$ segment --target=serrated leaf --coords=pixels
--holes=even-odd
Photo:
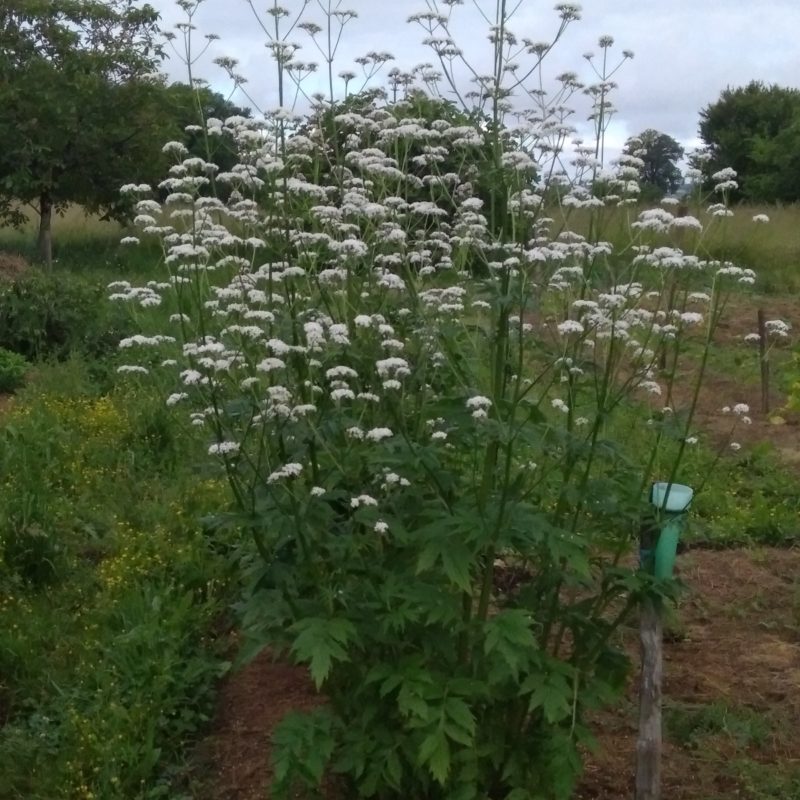
[[[384,773],[393,788],[399,789],[402,781],[402,765],[397,753],[393,751],[387,755]]]
[[[571,715],[572,709],[573,689],[564,676],[556,674],[544,675],[530,676],[523,684],[521,688],[523,693],[530,691],[529,710],[533,711],[537,708],[541,708],[546,720],[552,724],[560,721]]]
[[[463,591],[469,591],[471,587],[470,578],[470,571],[471,557],[469,551],[463,545],[459,546],[453,546],[451,545],[443,548],[442,553],[442,565],[446,575],[450,581]]]
[[[451,759],[449,742],[443,730],[437,729],[429,734],[421,743],[419,753],[420,764],[428,767],[435,780],[441,785],[445,784],[449,775]]]
[[[529,663],[531,654],[537,647],[535,638],[530,628],[530,619],[527,613],[519,609],[512,609],[501,612],[487,622],[484,643],[484,654],[489,655],[495,652],[502,658],[503,662],[516,680],[523,665]]]
[[[429,721],[430,715],[430,706],[421,695],[417,691],[419,687],[411,683],[404,683],[398,694],[397,702],[399,711],[406,717],[414,717],[425,722]]]
[[[447,536],[444,530],[441,531],[431,531],[433,538],[422,550],[417,558],[416,573],[421,573],[434,567],[437,563],[441,563],[445,575],[449,581],[463,591],[471,590],[470,575],[472,556],[469,550],[463,543]]]
[[[445,702],[444,709],[449,720],[453,722],[463,731],[468,734],[469,740],[466,744],[471,744],[475,731],[475,718],[470,708],[462,699],[455,697],[448,697]]]
[[[297,659],[309,663],[311,675],[317,689],[321,687],[330,672],[333,661],[345,661],[349,660],[345,646],[349,640],[355,636],[355,629],[349,621],[341,619],[307,618],[296,623],[290,629],[297,634],[291,648]]]

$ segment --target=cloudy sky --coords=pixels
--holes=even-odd
[[[584,0],[581,21],[572,23],[550,58],[546,72],[553,76],[568,69],[577,73],[584,84],[596,80],[583,54],[596,50],[600,35],[613,35],[615,44],[610,53],[618,58],[624,48],[636,55],[613,78],[619,85],[613,100],[619,112],[609,133],[609,150],[613,156],[627,137],[650,127],[666,132],[688,146],[696,144],[698,112],[728,86],[741,86],[754,79],[786,86],[800,86],[800,0]],[[212,60],[222,55],[238,58],[240,72],[248,78],[248,89],[263,108],[277,105],[274,89],[274,67],[265,48],[265,38],[246,0],[204,0],[194,19],[197,37],[209,33],[220,35],[194,69],[220,91],[226,92],[226,80]],[[370,50],[391,51],[398,67],[408,69],[419,63],[436,61],[433,53],[421,44],[425,31],[407,22],[408,15],[425,9],[425,0],[341,0],[340,9],[353,9],[359,16],[345,28],[334,71],[354,68],[353,59]],[[455,10],[453,29],[460,47],[479,72],[485,71],[489,55],[486,25],[475,10],[475,2],[468,0]],[[556,31],[559,19],[553,10],[556,0],[522,0],[510,27],[518,37],[544,42]],[[165,30],[183,17],[172,0],[149,0],[161,13]],[[305,32],[296,30],[289,39],[304,46],[296,57],[304,61],[319,61],[319,54]],[[311,0],[304,17],[323,26],[325,20],[318,4],[329,0]],[[185,79],[185,68],[174,57],[166,68],[175,79]],[[588,112],[582,98],[576,102],[575,124],[585,118]],[[280,4],[294,13],[302,7],[302,0],[281,0]],[[266,9],[274,0],[253,0],[255,8]],[[495,0],[476,0],[484,8],[494,9]]]

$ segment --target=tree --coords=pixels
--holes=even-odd
[[[682,175],[677,163],[684,155],[684,148],[671,136],[653,129],[648,129],[636,136],[628,139],[623,150],[625,154],[639,158],[643,162],[640,170],[642,187],[645,192],[649,189],[651,193],[668,194],[676,191],[682,183]]]
[[[41,259],[52,263],[52,212],[70,203],[80,203],[92,210],[105,209],[113,215],[119,208],[119,185],[157,175],[160,163],[151,163],[153,131],[162,126],[157,99],[164,86],[153,74],[161,56],[158,40],[157,12],[150,6],[136,6],[133,0],[4,0],[0,11],[0,216],[18,225],[21,221],[20,203],[35,207],[39,217],[38,249]]]
[[[773,85],[768,86],[760,82],[752,82],[745,87],[725,89],[717,100],[701,110],[699,131],[710,156],[706,169],[709,175],[725,167],[730,167],[737,171],[740,198],[753,201],[793,201],[800,198],[800,90]]]
[[[222,95],[205,86],[192,86],[184,83],[176,82],[165,87],[163,98],[163,118],[169,119],[174,123],[175,131],[171,137],[184,141],[191,155],[209,160],[218,166],[221,172],[229,170],[238,160],[233,139],[228,135],[208,137],[204,129],[198,130],[208,119],[213,118],[224,120],[232,116],[251,117],[251,109],[237,106]]]

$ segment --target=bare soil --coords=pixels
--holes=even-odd
[[[714,702],[749,709],[763,717],[770,726],[768,741],[742,747],[724,733],[710,736],[702,749],[666,738],[663,767],[665,800],[716,800],[748,797],[729,761],[733,758],[749,758],[777,769],[800,767],[800,737],[796,736],[800,712],[800,551],[764,549],[749,551],[693,551],[679,558],[680,577],[688,587],[677,613],[676,629],[665,645],[665,705],[688,704],[700,707]],[[201,800],[266,800],[270,778],[270,734],[287,711],[311,708],[320,701],[304,669],[276,662],[265,652],[245,668],[228,676],[221,689],[211,734],[200,750],[205,772],[210,776]],[[624,703],[598,717],[599,750],[587,756],[585,774],[575,798],[582,800],[615,800],[632,795],[637,709],[637,675],[633,674]],[[633,628],[624,633],[626,644],[636,664],[637,632]]]
[[[663,763],[663,797],[674,800],[720,800],[731,797],[750,798],[731,765],[731,759],[750,759],[779,770],[800,769],[800,741],[796,735],[800,710],[800,552],[767,549],[755,551],[693,551],[679,559],[681,577],[689,587],[679,610],[678,636],[665,644],[665,707],[705,707],[711,704],[753,712],[767,724],[771,733],[765,743],[741,745],[723,732],[709,733],[699,748],[666,735]],[[588,758],[585,777],[577,796],[583,800],[613,800],[632,796],[637,712],[637,676],[632,676],[625,709],[602,715],[600,723],[600,749]],[[631,654],[636,652],[636,632],[628,632]]]
[[[712,446],[724,447],[732,440],[740,443],[744,448],[765,442],[772,444],[776,454],[790,469],[800,472],[800,412],[786,408],[785,377],[786,366],[791,362],[791,352],[800,331],[800,298],[770,296],[766,297],[734,297],[727,305],[718,326],[714,345],[716,350],[730,354],[736,351],[746,364],[745,368],[726,370],[714,365],[717,360],[712,357],[707,367],[694,418],[695,426]],[[782,319],[790,324],[793,333],[790,339],[776,343],[770,354],[771,369],[768,413],[763,413],[759,375],[757,346],[744,344],[744,336],[757,331],[757,309],[763,308],[766,319]],[[673,397],[659,399],[668,402],[676,409],[687,409],[691,404],[691,392],[699,363],[686,365],[679,375]],[[751,425],[737,424],[733,433],[734,417],[722,413],[721,409],[738,403],[749,404]],[[750,380],[742,380],[745,374],[750,374]]]
[[[203,743],[200,750],[202,770],[210,775],[205,800],[264,800],[272,778],[269,755],[271,733],[287,712],[312,709],[320,700],[305,669],[284,663],[276,663],[268,651],[264,651],[250,663],[224,681],[218,696],[216,713],[210,736]]]
[[[0,279],[13,280],[29,269],[29,264],[21,255],[4,251],[0,251]]]

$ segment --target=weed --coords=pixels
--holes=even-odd
[[[19,387],[23,385],[26,373],[30,366],[26,359],[13,351],[0,347],[0,393],[4,392],[8,393],[16,391]]]
[[[770,725],[762,715],[748,708],[732,706],[722,701],[716,701],[708,704],[681,704],[675,703],[668,705],[665,711],[665,725],[668,736],[675,742],[688,749],[697,749],[705,746],[709,738],[722,736],[731,739],[738,748],[761,747],[767,742],[770,735]]]

